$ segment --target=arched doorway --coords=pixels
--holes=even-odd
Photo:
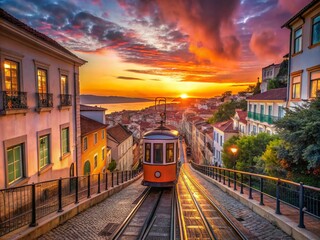
[[[90,163],[89,160],[85,162],[84,167],[84,175],[90,175],[91,169]]]
[[[73,162],[70,166],[69,175],[70,173],[70,182],[69,180],[70,184],[70,192],[73,192],[75,189],[76,183],[76,179],[72,177],[74,177],[74,164]]]

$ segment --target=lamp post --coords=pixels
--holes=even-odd
[[[238,150],[239,149],[235,146],[234,146],[230,148],[231,153],[232,151],[233,157],[233,169],[235,169],[236,161],[236,154]]]

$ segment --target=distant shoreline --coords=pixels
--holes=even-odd
[[[147,102],[152,102],[153,100],[142,98],[133,98],[117,96],[106,96],[88,95],[80,95],[80,100],[81,104],[107,104],[126,103]]]

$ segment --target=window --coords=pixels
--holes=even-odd
[[[19,63],[13,61],[7,60],[4,61],[4,66],[5,84],[5,91],[11,92],[18,91],[19,91]]]
[[[320,87],[320,71],[315,71],[317,72],[311,72],[310,75],[310,97],[313,98],[317,97],[317,92],[319,95]]]
[[[162,165],[163,161],[163,144],[161,143],[156,143],[153,145],[154,149],[154,159],[153,159],[154,161],[152,162],[157,163],[161,163]]]
[[[300,75],[298,76],[294,76],[292,79],[292,99],[300,99],[301,89],[300,91],[301,85],[301,77]]]
[[[98,134],[96,133],[94,133],[94,144],[97,144],[98,138]]]
[[[102,148],[102,156],[101,154],[102,158],[102,161],[105,160],[105,148]]]
[[[49,135],[44,135],[39,138],[39,168],[40,170],[46,166],[50,163],[50,159],[49,155],[50,151],[49,146]]]
[[[65,95],[68,94],[69,90],[68,89],[68,79],[67,75],[61,75],[60,78],[61,90],[61,94]]]
[[[174,143],[167,143],[166,146],[166,163],[169,163],[174,162]]]
[[[220,136],[220,146],[222,146],[223,145],[222,140],[222,136]]]
[[[8,164],[7,162],[8,174],[8,182],[9,184],[24,177],[23,166],[23,144],[19,144],[19,145],[14,146],[7,149],[7,158]]]
[[[84,165],[84,175],[90,175],[91,169],[91,168],[89,160],[87,160]]]
[[[69,128],[67,127],[68,128],[63,128],[61,132],[61,139],[62,145],[61,143],[62,149],[62,156],[70,152],[69,139]]]
[[[319,43],[320,43],[320,15],[319,15],[314,18],[313,17],[312,24],[312,33],[311,40],[312,38],[311,44],[313,45]]]
[[[149,162],[150,164],[151,160],[151,143],[145,143],[145,162]]]
[[[271,116],[272,114],[272,106],[268,106],[268,115]]]
[[[96,153],[94,156],[94,168],[96,168],[98,164],[98,156]]]
[[[278,117],[281,118],[284,116],[284,110],[282,106],[278,106]]]
[[[83,151],[86,151],[88,147],[88,141],[87,137],[84,137],[83,142]]]
[[[102,135],[102,139],[106,138],[105,137],[105,130],[103,129],[101,133]]]
[[[302,51],[302,28],[297,29],[294,33],[294,53],[298,53],[298,52]]]
[[[42,93],[43,94],[48,92],[47,86],[48,88],[47,81],[47,70],[39,68],[37,70],[38,86],[38,93]]]
[[[263,115],[264,113],[264,105],[260,105],[260,114]]]

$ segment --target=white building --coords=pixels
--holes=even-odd
[[[278,119],[283,117],[285,113],[284,109],[286,105],[286,94],[287,88],[277,88],[279,89],[274,89],[258,94],[252,96],[247,98],[248,109],[247,126],[247,135],[255,135],[261,132],[266,132],[270,134],[274,134],[275,132],[274,121]]]
[[[290,19],[282,26],[290,29],[290,41],[289,68],[290,78],[288,86],[288,96],[289,106],[302,103],[304,101],[308,101],[315,98],[320,88],[320,1],[314,0],[306,6]]]
[[[111,149],[111,154],[112,158],[116,161],[117,165],[117,169],[121,171],[126,170],[131,170],[133,165],[133,136],[131,132],[123,126],[121,124],[117,124],[117,125],[107,129],[108,141],[108,145]]]
[[[233,128],[233,120],[227,120],[229,121],[215,123],[213,126],[214,126],[213,130],[213,134],[214,140],[213,138],[214,144],[214,163],[212,164],[219,166],[223,166],[222,157],[223,146],[224,142],[231,138],[233,136],[234,136],[238,135],[238,131],[234,129]]]
[[[232,118],[233,122],[233,128],[234,130],[238,130],[240,136],[242,136],[247,135],[248,131],[247,133],[247,111],[243,111],[242,109],[235,109],[235,114]]]
[[[262,81],[260,87],[261,93],[266,92],[268,89],[268,84],[270,80],[275,78],[279,72],[280,68],[280,64],[272,64],[266,67],[262,68]]]
[[[86,62],[79,58],[56,42],[45,35],[31,28],[4,11],[0,9],[0,93],[0,188],[10,187],[62,177],[68,177],[76,174],[76,164],[80,156],[80,144],[79,83],[79,67]]]

